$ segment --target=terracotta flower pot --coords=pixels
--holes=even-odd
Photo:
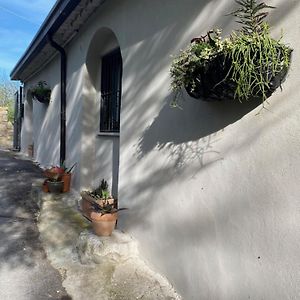
[[[92,203],[96,201],[99,205],[103,205],[103,199],[96,200],[88,194],[85,192],[81,192],[82,199],[81,204],[81,208],[83,216],[84,216],[88,219],[91,220],[91,212],[93,211],[92,207]],[[109,204],[114,204],[114,207],[116,204],[115,199],[111,198],[107,200]]]
[[[49,191],[48,184],[48,180],[46,179],[43,183],[42,187],[42,191],[46,193],[50,192]]]
[[[101,236],[110,236],[115,227],[117,218],[117,213],[107,214],[101,215],[101,213],[99,213],[92,211],[91,213],[91,217],[93,229],[96,235]]]
[[[64,192],[68,192],[70,191],[70,187],[72,174],[70,173],[65,173],[63,174],[62,174],[61,178],[64,183],[63,186],[63,192],[66,193]]]

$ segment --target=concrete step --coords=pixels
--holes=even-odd
[[[38,225],[42,242],[48,257],[54,267],[60,271],[64,279],[63,285],[70,296],[75,300],[80,299],[123,300],[139,299],[148,300],[161,299],[176,300],[181,298],[165,278],[147,265],[138,250],[138,243],[127,234],[118,230],[114,231],[111,237],[99,237],[94,234],[89,223],[81,214],[78,209],[81,197],[77,192],[55,195],[43,193],[38,185],[33,185],[32,198],[40,204],[40,214],[38,218]]]

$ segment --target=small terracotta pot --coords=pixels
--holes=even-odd
[[[91,217],[93,229],[96,235],[101,236],[110,236],[112,233],[115,227],[117,218],[117,213],[107,214],[101,215],[101,213],[99,213],[92,211],[91,213]]]
[[[46,179],[43,183],[42,187],[42,191],[46,193],[50,192],[49,191],[48,184],[47,185],[48,180]]]
[[[65,173],[63,174],[62,174],[61,178],[64,183],[63,188],[63,192],[66,193],[64,192],[69,192],[70,190],[71,178],[72,176],[71,175],[73,174],[69,173]]]

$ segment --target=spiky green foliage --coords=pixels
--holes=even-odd
[[[122,210],[127,210],[127,208],[116,208],[115,209],[114,204],[109,203],[108,200],[105,200],[101,205],[96,202],[94,202],[92,203],[92,207],[94,211],[101,214],[102,215],[115,213]]]
[[[250,33],[259,32],[263,30],[262,26],[264,22],[264,20],[268,15],[269,13],[264,10],[267,9],[274,9],[275,7],[267,5],[267,4],[263,2],[259,2],[259,4],[257,0],[235,0],[236,3],[240,5],[240,8],[230,14],[238,18],[237,22],[243,25],[243,29],[246,33]]]
[[[102,179],[100,183],[99,187],[97,187],[94,191],[90,192],[90,195],[96,198],[101,199],[108,199],[110,196],[109,190],[109,186],[106,180]]]

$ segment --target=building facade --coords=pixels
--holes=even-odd
[[[119,205],[130,209],[120,217],[119,226],[137,239],[146,258],[156,269],[166,276],[184,298],[189,300],[208,299],[300,299],[300,210],[299,197],[300,153],[299,132],[300,126],[299,82],[300,73],[297,67],[300,57],[298,52],[300,29],[299,22],[300,4],[296,1],[270,0],[277,9],[271,11],[269,18],[273,36],[279,38],[283,28],[284,42],[294,48],[291,68],[282,89],[275,92],[263,109],[260,103],[216,102],[210,103],[193,99],[184,94],[178,110],[170,107],[173,96],[171,92],[169,70],[173,57],[193,39],[216,27],[222,28],[224,37],[238,26],[233,17],[225,16],[236,8],[236,2],[227,0],[213,1],[203,0],[95,1],[58,1],[29,48],[12,73],[12,78],[21,80],[24,84],[25,114],[22,130],[21,150],[26,152],[29,145],[34,144],[34,159],[43,166],[58,164],[60,159],[61,73],[61,55],[49,44],[51,38],[65,49],[66,55],[66,166],[77,162],[72,185],[77,190],[96,187],[102,178],[109,180],[113,195],[119,199]],[[52,88],[50,104],[46,105],[33,100],[29,89],[42,79]],[[63,21],[61,11],[69,16]]]

